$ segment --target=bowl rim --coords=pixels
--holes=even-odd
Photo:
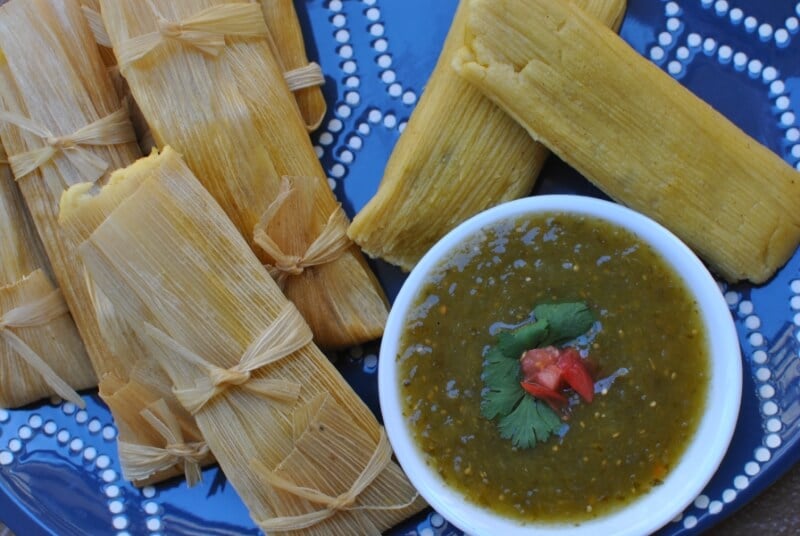
[[[588,533],[629,535],[648,534],[664,526],[681,514],[703,490],[719,467],[732,439],[740,411],[742,386],[742,361],[738,335],[729,308],[717,283],[692,250],[667,229],[648,217],[616,203],[592,197],[564,194],[530,196],[498,205],[471,217],[451,231],[431,248],[413,269],[397,295],[388,318],[379,353],[378,380],[380,405],[386,431],[398,460],[413,485],[435,510],[457,527],[471,534],[524,534],[530,536],[569,536]],[[711,364],[706,409],[693,437],[677,465],[660,485],[619,509],[596,519],[579,523],[526,523],[503,517],[468,502],[463,495],[449,487],[427,466],[402,417],[397,374],[397,358],[400,339],[406,316],[427,276],[465,240],[487,226],[499,221],[542,212],[549,213],[569,213],[597,218],[626,229],[651,246],[674,269],[697,299],[709,339]]]

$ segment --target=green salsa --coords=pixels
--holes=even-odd
[[[708,342],[696,303],[681,279],[659,254],[630,232],[595,218],[554,213],[495,224],[453,253],[430,277],[408,316],[398,356],[404,416],[425,459],[449,485],[461,491],[469,501],[520,521],[553,522],[578,522],[602,516],[625,505],[655,487],[677,463],[698,426],[706,401],[710,368]],[[595,367],[596,394],[592,403],[572,403],[560,432],[530,449],[519,449],[500,436],[496,424],[480,415],[482,363],[498,332],[529,321],[536,303],[584,301],[598,318],[594,328],[574,343]]]

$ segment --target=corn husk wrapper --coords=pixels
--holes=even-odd
[[[213,457],[207,453],[195,420],[178,403],[171,389],[171,383],[164,370],[148,358],[147,351],[139,336],[100,288],[88,277],[92,297],[100,328],[114,355],[135,356],[139,359],[124,372],[110,371],[101,376],[100,394],[111,410],[119,431],[119,453],[124,476],[139,486],[149,485],[183,473],[191,486],[199,480],[199,468],[213,462]],[[64,236],[72,243],[80,244],[86,240],[126,198],[134,192],[159,164],[158,154],[155,150],[149,156],[113,173],[104,188],[102,196],[95,196],[96,185],[84,183],[72,187],[62,195],[60,206],[60,223]],[[179,433],[167,434],[144,415],[159,401],[164,405],[155,412],[155,419],[169,424],[168,429],[178,429]]]
[[[81,8],[84,16],[98,46],[100,54],[104,64],[109,67],[116,65],[116,60],[106,31],[100,13],[100,5],[99,0],[80,0]]]
[[[179,403],[172,393],[172,384],[161,368],[151,361],[145,360],[137,364],[128,380],[112,373],[107,374],[100,382],[100,394],[115,416],[115,423],[118,429],[118,447],[124,477],[141,487],[153,484],[175,476],[185,476],[190,487],[201,480],[200,467],[212,464],[214,460],[193,419]]]
[[[312,342],[310,330],[214,200],[206,193],[176,153],[165,147],[151,176],[137,188],[83,244],[81,251],[93,277],[106,295],[145,335],[152,355],[168,372],[180,400],[195,416],[209,447],[255,519],[267,533],[305,529],[307,534],[377,534],[424,506],[397,465],[389,459],[391,451],[374,416]]]
[[[312,131],[317,129],[321,123],[327,110],[327,105],[320,86],[325,82],[319,64],[309,62],[306,52],[302,31],[293,0],[261,0],[265,21],[275,45],[275,54],[290,88],[294,94],[302,116],[308,130]]]
[[[0,164],[0,407],[9,408],[21,406],[56,393],[82,407],[83,401],[75,391],[95,386],[97,381],[84,347],[60,293],[52,284],[50,269],[38,236],[23,204],[23,200],[7,164]],[[0,146],[0,160],[7,157]]]
[[[117,65],[110,39],[106,31],[100,12],[100,0],[80,0],[82,5],[82,11],[95,39],[102,59],[107,68],[111,79],[118,96],[128,107],[130,116],[142,154],[148,154],[155,145],[152,135],[144,117],[130,93],[129,88]]]
[[[204,0],[102,1],[102,14],[122,70],[159,146],[168,144],[184,155],[188,164],[265,263],[282,267],[289,274],[284,289],[311,326],[318,344],[327,347],[342,347],[380,337],[387,314],[387,304],[381,288],[355,244],[325,263],[304,267],[309,250],[322,234],[339,207],[330,189],[271,47],[269,35],[258,5]],[[316,179],[323,187],[313,189],[312,211],[306,215],[270,220],[270,236],[282,253],[277,258],[261,249],[254,241],[255,230],[263,227],[262,218],[280,193],[284,176]],[[188,31],[170,37],[180,21]],[[257,18],[252,17],[246,6],[255,6]],[[308,196],[307,188],[296,195]],[[338,234],[347,232],[343,225]]]
[[[514,119],[453,71],[451,63],[467,38],[468,0],[461,0],[439,59],[422,95],[391,155],[376,194],[356,215],[347,233],[369,256],[381,258],[409,271],[437,241],[461,222],[489,207],[529,194],[549,153],[546,147],[533,141]],[[575,3],[610,27],[619,28],[627,5],[625,0],[580,0]]]
[[[0,407],[9,408],[18,407],[55,394],[84,408],[84,403],[75,390],[93,387],[97,382],[81,340],[60,293],[52,284],[43,270],[39,269],[15,283],[0,287]]]
[[[0,286],[12,284],[38,269],[47,269],[47,259],[36,231],[25,208],[23,200],[10,169],[4,149],[0,146],[0,212]]]
[[[683,239],[721,275],[732,282],[745,278],[757,283],[767,280],[794,252],[800,239],[800,175],[791,167],[618,38],[568,2],[541,0],[486,1],[473,1],[469,26],[474,35],[454,65],[459,73],[503,107],[539,140],[616,200],[653,217]]]

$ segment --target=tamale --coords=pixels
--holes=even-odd
[[[126,165],[140,156],[133,131],[109,80],[92,35],[75,0],[31,0],[10,2],[0,7],[0,45],[5,61],[0,64],[0,100],[5,111],[0,126],[0,133],[19,186],[51,263],[53,271],[81,335],[98,378],[110,370],[126,370],[134,358],[113,355],[101,334],[87,283],[74,245],[64,238],[57,222],[59,200],[63,191],[71,184],[86,181],[106,182],[107,170]]]
[[[675,232],[722,276],[731,281],[746,279],[759,283],[768,279],[795,250],[800,240],[800,175],[774,153],[745,134],[740,129],[573,4],[550,0],[477,0],[471,3],[469,27],[473,35],[454,64],[458,72],[517,119],[527,130],[614,199],[648,215]]]
[[[109,371],[101,377],[100,394],[111,410],[119,430],[119,455],[124,475],[138,485],[148,485],[185,472],[190,486],[199,479],[199,466],[211,463],[213,459],[200,444],[201,435],[192,416],[181,409],[171,390],[171,384],[165,372],[148,358],[146,350],[139,337],[102,291],[88,278],[94,307],[100,329],[113,355],[136,356],[137,360],[124,371],[119,369]],[[71,187],[61,197],[59,221],[64,238],[71,243],[80,244],[130,195],[134,192],[159,164],[159,155],[155,152],[112,174],[104,188],[104,195],[95,197],[92,193],[96,187],[93,183],[84,183]],[[144,416],[153,412],[148,408],[159,401],[162,406],[149,420]],[[157,422],[169,423],[159,428]]]
[[[453,70],[451,64],[458,51],[465,44],[468,0],[462,0],[459,4],[440,57],[421,97],[390,157],[376,194],[356,215],[347,233],[370,256],[381,258],[409,271],[429,248],[453,228],[473,215],[494,205],[529,194],[549,153],[545,147],[531,140],[524,129],[476,88],[460,78]],[[625,0],[578,0],[576,4],[611,27],[618,28],[625,10]]]
[[[275,46],[275,54],[295,98],[308,130],[312,131],[317,129],[321,123],[327,110],[326,102],[320,86],[325,81],[318,64],[309,62],[305,47],[301,26],[292,0],[260,0],[265,20]]]
[[[97,382],[81,339],[57,289],[53,286],[49,274],[49,267],[38,236],[24,208],[22,199],[8,165],[3,163],[0,167],[0,407],[7,408],[21,406],[56,393],[83,407],[83,401],[74,391],[95,386]],[[20,316],[20,308],[27,308],[28,314]],[[0,146],[0,160],[7,157]],[[44,373],[37,367],[44,367]]]
[[[159,147],[168,144],[185,155],[189,167],[221,205],[262,261],[289,274],[284,290],[310,324],[318,344],[325,347],[342,347],[380,337],[388,311],[384,293],[357,247],[351,243],[343,249],[336,240],[337,255],[325,257],[325,262],[310,262],[308,251],[326,230],[345,235],[346,227],[336,213],[341,210],[330,188],[271,47],[269,34],[258,4],[223,3],[218,0],[155,0],[148,2],[129,0],[101,1],[103,18],[122,71]],[[254,243],[256,227],[263,228],[262,218],[279,195],[283,176],[313,178],[325,186],[314,189],[309,216],[271,221],[269,234],[276,247],[270,255]]]
[[[219,206],[194,177],[180,157],[167,146],[160,155],[150,177],[131,193],[81,246],[82,256],[94,280],[119,311],[143,333],[151,354],[168,372],[179,400],[194,415],[210,449],[256,521],[267,532],[306,530],[308,534],[378,534],[424,506],[398,466],[390,460],[391,450],[375,417],[311,340],[311,331]],[[79,200],[64,206],[66,219],[83,210]]]

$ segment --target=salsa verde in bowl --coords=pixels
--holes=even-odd
[[[463,223],[434,246],[410,274],[393,305],[380,351],[379,390],[384,423],[400,464],[427,501],[454,524],[473,534],[648,534],[672,520],[698,495],[718,467],[732,437],[741,398],[741,359],[734,324],[716,282],[688,248],[660,225],[622,206],[592,198],[573,196],[536,196],[497,206]]]

